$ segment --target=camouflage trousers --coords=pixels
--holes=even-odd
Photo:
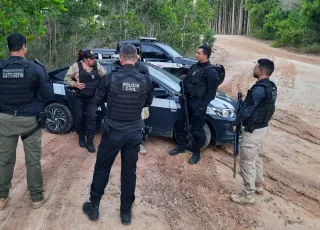
[[[254,194],[256,190],[255,183],[263,183],[264,179],[263,178],[263,163],[262,159],[263,151],[263,142],[267,135],[268,131],[268,127],[256,129],[252,133],[245,131],[242,132],[242,138],[240,144],[240,174],[243,179],[243,184],[242,188],[244,192],[248,195]]]
[[[16,150],[19,138],[19,136],[27,133],[32,130],[38,125],[35,117],[25,117],[13,116],[2,113],[0,113],[0,198],[7,198],[9,194],[9,190],[12,186],[11,182],[13,177],[13,173],[16,160]],[[40,161],[41,157],[41,139],[42,133],[40,128],[34,134],[23,140],[23,144],[25,155],[25,159],[27,175],[27,182],[30,193],[31,200],[35,202],[43,200],[43,179]]]

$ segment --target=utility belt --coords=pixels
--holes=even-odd
[[[106,136],[110,133],[111,129],[111,128],[107,123],[105,120],[103,120],[100,127],[103,137],[104,135]],[[145,127],[141,129],[142,136],[142,140],[145,141],[146,141],[149,135],[152,131],[152,127],[150,126],[145,126]]]
[[[0,108],[0,113],[2,113],[13,116],[17,117],[16,116],[28,117],[37,116],[33,113],[23,112],[21,112],[17,110],[13,111],[14,110],[5,110]]]
[[[254,126],[244,126],[244,131],[248,132],[253,133],[254,130],[259,129],[266,127],[266,125],[256,125]]]
[[[253,133],[253,131],[256,130],[252,127],[254,126],[244,126],[244,129],[246,132]]]

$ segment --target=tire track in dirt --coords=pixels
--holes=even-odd
[[[320,217],[320,198],[319,193],[320,189],[320,185],[316,184],[311,180],[294,173],[289,172],[278,166],[274,161],[269,158],[264,158],[264,165],[265,189],[269,192],[284,199],[285,200],[294,204],[301,207],[311,213],[318,218]],[[229,147],[225,148],[225,147],[219,148],[223,151],[221,152],[218,151],[214,158],[216,160],[223,164],[231,169],[233,168],[233,159],[230,157],[233,153],[230,145]]]
[[[259,225],[254,217],[245,207],[239,206],[229,201],[230,189],[220,182],[210,150],[205,150],[201,160],[197,165],[191,166],[186,162],[191,155],[187,153],[173,157],[166,154],[173,146],[159,138],[151,138],[147,145],[148,151],[157,156],[157,166],[153,169],[152,173],[156,179],[156,183],[148,180],[146,188],[143,195],[149,202],[158,202],[168,220],[172,229],[180,230],[181,229],[194,229],[194,226],[201,226],[201,229],[238,229],[253,228]],[[155,196],[159,201],[154,201]],[[198,174],[200,169],[201,175]]]
[[[298,137],[315,144],[320,145],[320,133],[319,129],[308,124],[295,115],[288,112],[288,111],[281,109],[276,109],[275,114],[274,114],[271,122],[272,126]]]

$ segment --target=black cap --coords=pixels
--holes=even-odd
[[[12,34],[10,34],[7,38],[7,42],[9,47],[12,46],[21,46],[25,44],[27,44],[27,42],[26,37],[20,34],[16,33]]]
[[[98,54],[92,52],[94,51],[90,50],[85,50],[83,53],[83,58],[87,58],[94,59],[98,58]]]

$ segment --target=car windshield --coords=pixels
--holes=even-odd
[[[183,56],[180,54],[175,50],[171,47],[165,44],[159,43],[157,43],[158,46],[167,52],[173,57],[171,58],[179,58]]]
[[[181,81],[179,78],[172,74],[156,66],[148,64],[146,64],[149,70],[151,75],[160,82],[161,82],[172,89],[173,90],[177,93],[181,90],[180,89],[179,82]]]

